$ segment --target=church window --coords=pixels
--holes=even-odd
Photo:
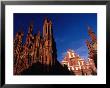
[[[47,62],[47,55],[45,61]]]
[[[77,70],[78,70],[77,66],[76,69]]]

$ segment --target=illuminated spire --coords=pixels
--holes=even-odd
[[[92,41],[92,43],[95,43],[97,41],[95,33],[93,32],[91,27],[89,25],[88,27],[88,33]]]

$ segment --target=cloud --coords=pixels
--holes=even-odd
[[[58,54],[58,58],[61,62],[63,60],[67,52],[67,49],[69,49],[69,48],[75,51],[80,57],[85,59],[86,60],[88,56],[88,51],[85,41],[85,39],[79,39],[81,40],[74,41],[70,43],[66,46],[63,48],[63,53],[61,49],[61,53]],[[61,40],[57,39],[58,42],[63,42],[63,40]],[[65,39],[64,41],[66,41]],[[64,42],[64,44],[65,44],[65,43]],[[63,45],[62,44],[62,46],[63,46]],[[67,47],[67,46],[68,46],[69,47]]]
[[[86,45],[82,45],[82,46],[78,48],[74,51],[76,51],[76,53],[78,53],[81,58],[87,59],[88,55],[88,50]]]
[[[78,48],[75,50],[78,52],[83,52],[87,51],[86,46],[82,46]]]
[[[88,55],[88,51],[85,41],[87,39],[82,39],[78,40],[71,42],[70,46],[72,50],[73,49],[81,58],[87,59]]]
[[[76,49],[71,49],[73,50],[83,59],[87,60],[88,58],[88,50],[86,46],[87,45],[82,45],[82,46]],[[62,61],[64,58],[67,52],[68,51],[65,51],[61,53],[58,58],[59,58],[59,61]]]

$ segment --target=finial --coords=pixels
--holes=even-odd
[[[38,30],[38,35],[40,35],[40,30]]]
[[[46,16],[44,19],[44,23],[47,23],[48,22],[48,18]]]
[[[49,24],[52,24],[52,22],[53,21],[49,20]]]

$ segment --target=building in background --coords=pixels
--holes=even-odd
[[[61,63],[63,66],[67,66],[69,70],[70,71],[74,73],[76,75],[96,75],[97,73],[97,42],[95,34],[89,26],[88,29],[88,33],[90,37],[91,41],[87,40],[86,39],[86,43],[88,50],[88,57],[87,61],[86,61],[79,56],[79,55],[75,53],[76,52],[70,49],[68,50],[64,58]]]

